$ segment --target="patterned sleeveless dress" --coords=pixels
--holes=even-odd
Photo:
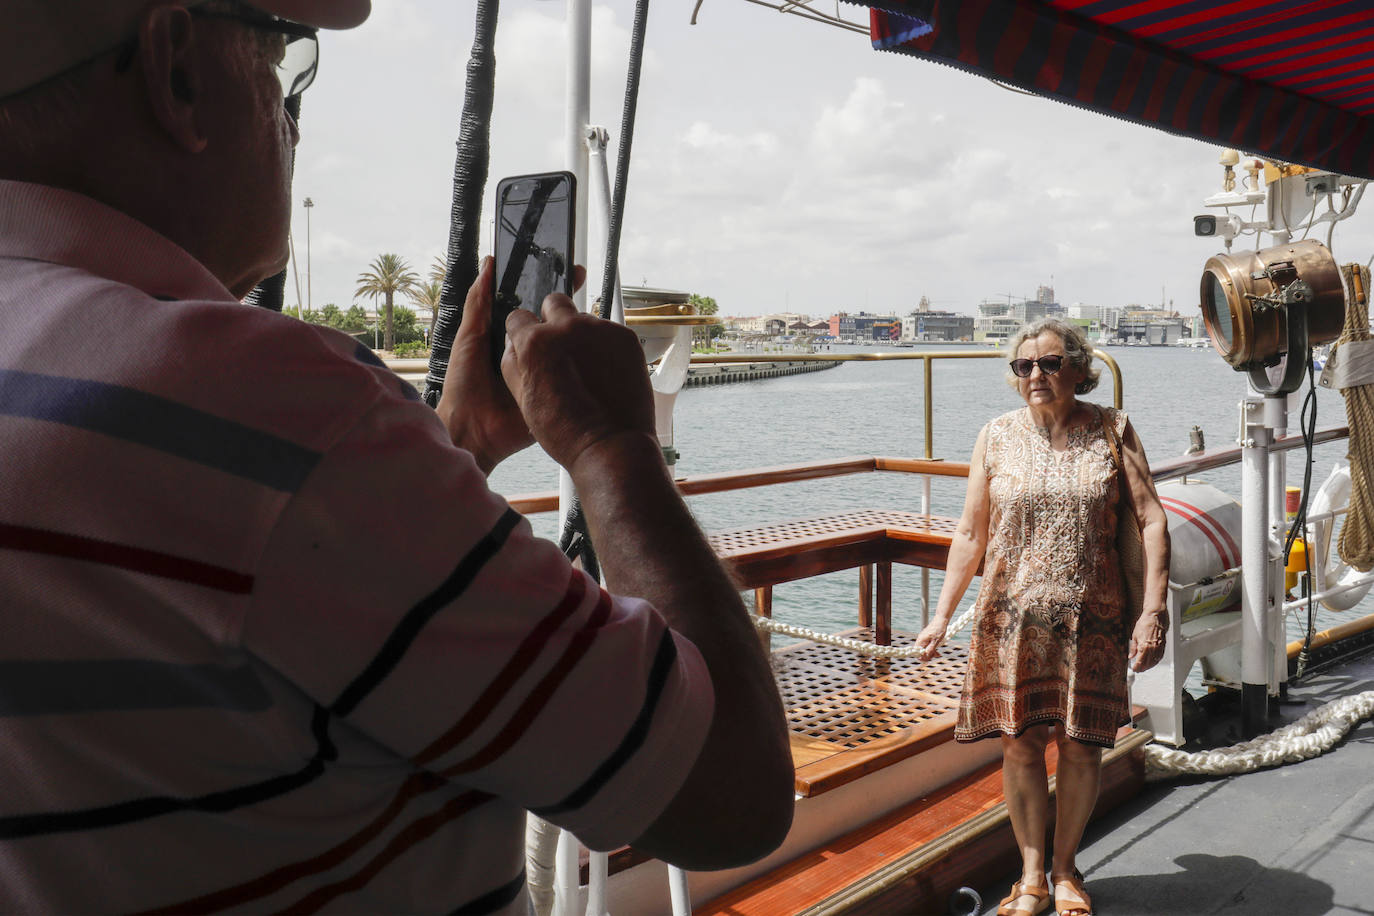
[[[1115,542],[1120,483],[1099,414],[1083,426],[1069,429],[1067,450],[1057,454],[1023,408],[994,419],[987,427],[985,465],[989,483],[989,535],[955,737],[969,742],[994,735],[1017,735],[1033,724],[1063,722],[1068,736],[1093,745],[1112,747],[1118,727],[1129,721],[1126,671],[1129,631]],[[1125,413],[1104,407],[1105,417],[1122,435],[1126,421]]]

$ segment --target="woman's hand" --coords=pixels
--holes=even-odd
[[[1129,664],[1132,671],[1142,672],[1153,667],[1162,659],[1167,639],[1169,621],[1166,609],[1141,615],[1136,624],[1131,636],[1129,646]]]
[[[944,642],[949,621],[936,615],[923,629],[918,635],[915,642],[916,647],[920,650],[920,657],[922,661],[927,661],[939,655],[939,648]]]

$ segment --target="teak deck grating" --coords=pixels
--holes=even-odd
[[[793,733],[833,744],[836,750],[858,748],[873,741],[894,736],[911,736],[913,730],[943,729],[953,723],[968,653],[961,647],[945,647],[941,657],[925,664],[916,659],[873,659],[836,647],[806,643],[773,654],[773,670]],[[913,634],[893,633],[893,645],[908,646],[915,642]],[[865,627],[845,635],[871,640],[872,632]]]

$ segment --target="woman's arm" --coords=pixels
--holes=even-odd
[[[1122,438],[1122,460],[1126,470],[1127,493],[1139,522],[1145,557],[1145,569],[1143,610],[1132,632],[1129,650],[1129,664],[1134,671],[1143,671],[1154,666],[1162,658],[1168,629],[1167,596],[1170,555],[1170,542],[1166,515],[1155,489],[1143,446],[1128,420]]]
[[[971,459],[965,503],[948,554],[944,579],[934,615],[929,623],[917,637],[916,645],[921,651],[921,658],[929,660],[937,655],[954,611],[975,574],[984,555],[988,538],[989,512],[988,480],[985,465],[987,426],[979,433]]]

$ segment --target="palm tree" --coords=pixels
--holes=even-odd
[[[435,256],[432,261],[430,266],[428,278],[430,283],[438,282],[441,286],[446,278],[446,260],[441,256]]]
[[[446,263],[442,257],[436,256],[431,263],[427,280],[419,283],[409,292],[410,300],[418,306],[428,308],[431,314],[429,339],[432,339],[443,286],[446,276]]]
[[[379,255],[369,266],[369,270],[359,275],[355,297],[365,296],[374,300],[380,295],[384,297],[385,317],[383,349],[389,352],[394,347],[393,309],[395,292],[410,293],[421,281],[403,257],[390,253]]]
[[[443,279],[436,280],[432,278],[415,286],[407,292],[411,302],[417,306],[429,309],[431,314],[429,326],[430,336],[432,338],[434,326],[437,319],[437,312],[439,307],[443,285]]]

